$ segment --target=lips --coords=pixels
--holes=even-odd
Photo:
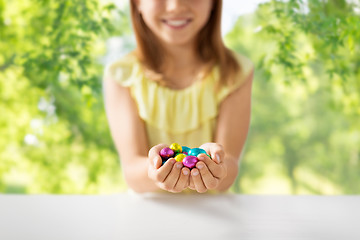
[[[163,20],[162,22],[164,23],[171,28],[178,29],[183,28],[188,25],[191,21],[191,19],[176,19],[170,20],[171,19],[167,20]]]

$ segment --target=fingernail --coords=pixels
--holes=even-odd
[[[153,161],[154,163],[154,167],[158,166],[157,165],[157,159],[156,157]]]
[[[185,169],[182,171],[184,175],[188,175],[189,174],[188,170]]]
[[[219,154],[216,154],[216,158],[218,163],[220,163],[220,158]]]
[[[200,173],[199,172],[195,170],[196,171],[192,171],[192,175],[195,176],[196,176]]]
[[[182,164],[181,163],[177,163],[176,166],[176,168],[180,169],[181,167],[182,169]]]
[[[202,169],[204,166],[205,165],[201,163],[200,162],[197,166],[198,169]]]

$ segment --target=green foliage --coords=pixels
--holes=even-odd
[[[289,83],[300,80],[304,82],[307,77],[305,73],[305,66],[309,66],[314,73],[320,78],[326,77],[330,82],[327,86],[334,96],[333,103],[333,107],[340,111],[343,109],[345,114],[350,114],[354,117],[360,115],[360,103],[359,99],[360,85],[360,58],[359,56],[360,48],[359,44],[354,44],[360,42],[360,15],[354,11],[360,7],[354,3],[349,4],[344,0],[331,0],[327,1],[315,0],[309,0],[307,5],[301,0],[294,0],[286,2],[273,0],[269,3],[261,5],[257,12],[257,23],[263,30],[259,32],[260,36],[275,40],[276,47],[271,54],[266,53],[262,59],[263,66],[268,69],[274,65],[282,66],[287,76],[283,80]],[[340,91],[342,96],[338,97]]]
[[[125,15],[112,4],[102,4],[96,0],[61,1],[51,0],[24,0],[20,1],[0,1],[1,37],[0,48],[0,103],[2,115],[0,119],[1,136],[0,145],[0,192],[22,192],[35,193],[40,192],[63,193],[88,193],[118,191],[123,188],[118,159],[109,132],[103,107],[101,86],[103,67],[100,57],[105,53],[105,39],[115,34],[120,35],[130,30],[126,22],[120,25],[112,17]]]
[[[359,14],[354,11],[354,7],[344,1],[327,1],[309,0],[306,5],[304,1],[299,0],[273,1],[259,6],[255,15],[241,17],[232,32],[226,37],[227,43],[230,47],[248,55],[256,63],[256,71],[253,94],[253,113],[250,133],[240,175],[235,190],[244,192],[307,193],[317,194],[360,193],[360,147],[360,94],[360,77],[359,73],[360,53],[359,43],[360,24]],[[240,42],[238,36],[242,36]]]

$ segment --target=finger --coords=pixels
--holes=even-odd
[[[155,156],[151,159],[150,160],[150,164],[154,170],[155,170],[159,169],[162,165],[162,159],[160,155],[156,156]]]
[[[200,193],[203,193],[207,191],[207,188],[206,188],[200,175],[200,173],[198,169],[195,168],[191,170],[191,175],[193,179],[196,191]]]
[[[216,163],[212,160],[205,154],[200,154],[198,157],[199,160],[206,164],[207,167],[211,174],[216,178],[221,178],[224,174],[224,168],[223,163],[218,164]]]
[[[150,158],[155,155],[159,155],[160,150],[166,147],[168,147],[168,145],[164,144],[159,144],[154,146],[149,150],[148,157]]]
[[[173,191],[176,184],[180,176],[180,171],[183,166],[182,163],[178,162],[174,163],[176,164],[173,164],[171,171],[168,175],[163,182],[162,186],[163,188],[164,189],[168,191]],[[172,159],[170,160],[174,160],[176,159]]]
[[[211,172],[210,172],[208,168],[204,162],[201,161],[197,163],[196,168],[198,168],[200,172],[201,177],[206,188],[209,189],[214,189],[218,186],[219,182],[219,179],[215,178]]]
[[[188,185],[189,181],[189,176],[190,172],[188,168],[184,167],[181,169],[181,173],[179,178],[176,184],[175,183],[174,191],[176,192],[180,192],[184,190]]]
[[[167,147],[167,145],[165,144],[158,144],[151,148],[148,153],[148,159],[150,160],[150,164],[154,166],[156,170],[157,169],[160,168],[162,164],[162,160],[160,155],[159,154],[161,149]]]
[[[162,167],[153,171],[153,174],[152,179],[159,182],[164,182],[166,178],[167,178],[171,171],[175,162],[176,162],[174,158],[171,158],[167,161],[166,161]]]
[[[202,145],[201,144],[201,148],[203,148],[211,157],[215,162],[219,163],[224,160],[225,154],[223,146],[217,143],[207,143]]]
[[[152,158],[154,159],[151,160],[153,161],[149,161],[148,174],[149,177],[154,180],[158,181],[158,175],[157,177],[158,171],[161,165],[159,164],[162,163],[162,160],[160,156]],[[162,170],[164,170],[163,168]]]
[[[193,179],[190,174],[189,179],[189,187],[191,190],[195,190],[195,186],[193,180]]]

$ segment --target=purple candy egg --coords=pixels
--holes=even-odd
[[[185,166],[191,169],[192,167],[193,169],[198,161],[198,158],[195,156],[186,156],[183,160],[182,162],[184,166]]]
[[[174,155],[174,151],[168,147],[161,149],[160,154],[159,152],[160,156],[164,159],[167,159],[173,157]]]

